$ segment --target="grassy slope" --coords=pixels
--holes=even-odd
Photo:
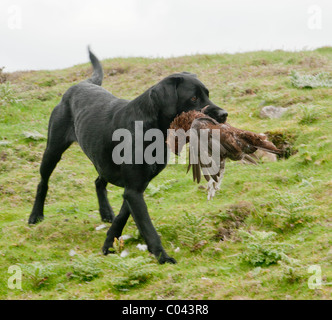
[[[7,145],[0,145],[0,298],[5,299],[206,299],[331,299],[331,286],[323,285],[321,289],[309,290],[307,282],[310,275],[307,270],[310,265],[320,265],[324,282],[332,282],[331,261],[331,189],[331,118],[332,88],[298,89],[292,86],[289,75],[292,70],[310,74],[332,71],[332,48],[324,48],[314,51],[292,53],[282,51],[192,56],[169,59],[114,59],[102,61],[105,71],[104,87],[119,97],[132,99],[168,74],[184,70],[196,73],[210,90],[212,101],[228,109],[230,123],[241,128],[259,132],[282,132],[299,152],[288,159],[255,167],[229,162],[221,190],[213,201],[207,202],[205,191],[192,182],[190,175],[186,175],[184,165],[170,165],[154,180],[146,195],[149,211],[166,249],[178,261],[177,265],[157,265],[147,252],[138,251],[136,245],[142,241],[131,218],[125,229],[124,234],[133,234],[136,238],[125,241],[125,247],[131,254],[123,259],[116,255],[104,257],[100,253],[107,228],[96,232],[95,227],[101,225],[94,188],[95,170],[76,144],[66,152],[52,177],[45,211],[46,221],[36,226],[27,226],[27,219],[31,209],[38,180],[38,169],[46,140],[33,141],[25,138],[22,132],[35,130],[46,135],[49,115],[67,88],[90,75],[90,64],[75,66],[66,70],[19,72],[6,75],[13,91],[12,96],[22,100],[0,105],[0,141],[8,141]],[[249,259],[255,259],[254,240],[245,241],[238,229],[246,231],[276,231],[276,237],[268,243],[268,251],[276,246],[291,259],[269,265],[251,264],[242,256],[247,252]],[[279,120],[263,120],[258,117],[261,105],[291,106],[290,111]],[[19,264],[23,271],[22,290],[7,288],[8,267]],[[109,199],[115,211],[119,210],[122,199],[122,189],[108,185]],[[222,227],[233,233],[224,241],[219,240]],[[76,256],[69,256],[69,250],[75,250]]]

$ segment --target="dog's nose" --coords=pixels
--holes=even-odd
[[[220,110],[219,114],[218,115],[218,122],[225,122],[228,116],[228,112],[224,110]]]
[[[228,115],[227,111],[213,104],[208,104],[210,105],[207,105],[200,111],[208,115],[219,122],[220,123],[224,123],[226,120]]]

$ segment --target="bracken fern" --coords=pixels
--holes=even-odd
[[[332,79],[330,74],[325,72],[318,73],[317,75],[302,75],[295,71],[292,71],[290,76],[292,84],[297,88],[306,88],[327,87],[332,87]]]

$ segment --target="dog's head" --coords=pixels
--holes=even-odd
[[[159,106],[161,112],[164,116],[172,121],[175,117],[183,112],[187,112],[193,110],[201,111],[203,108],[205,113],[219,122],[222,123],[226,121],[228,113],[223,109],[214,104],[209,98],[209,91],[202,82],[198,79],[196,75],[188,72],[184,72],[171,75],[161,81],[151,89],[151,98],[155,104]]]

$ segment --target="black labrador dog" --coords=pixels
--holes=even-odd
[[[73,86],[64,94],[61,101],[52,112],[49,123],[47,145],[42,160],[40,168],[41,179],[37,189],[36,197],[32,212],[29,218],[29,224],[34,224],[44,219],[43,209],[48,187],[49,178],[64,152],[73,142],[77,142],[94,165],[99,175],[95,182],[100,214],[103,221],[112,222],[103,247],[103,254],[109,254],[115,238],[119,238],[130,214],[131,214],[141,234],[148,246],[148,250],[154,254],[160,263],[176,263],[175,259],[168,256],[163,247],[160,239],[151,221],[143,195],[150,181],[164,169],[167,163],[167,152],[164,152],[164,161],[160,163],[135,162],[118,164],[113,159],[112,152],[119,142],[112,139],[113,133],[118,129],[128,129],[135,142],[135,122],[140,121],[144,132],[150,129],[159,129],[163,136],[163,150],[167,150],[166,140],[167,136],[167,130],[175,117],[184,111],[205,109],[205,113],[220,122],[225,122],[228,113],[214,104],[209,99],[209,91],[193,74],[185,72],[171,75],[165,78],[132,101],[117,98],[106,90],[101,87],[103,76],[103,70],[99,61],[89,49],[89,56],[94,69],[92,77]],[[116,217],[108,201],[106,188],[107,182],[124,188],[123,203],[119,214]],[[144,142],[141,148],[146,149],[150,143]]]

